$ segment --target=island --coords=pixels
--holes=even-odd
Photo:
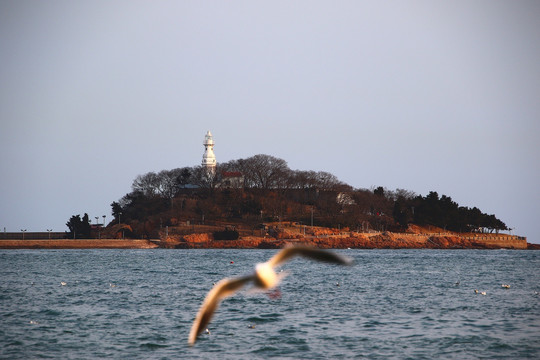
[[[120,199],[111,203],[113,219],[106,224],[104,214],[102,224],[99,216],[94,216],[96,222],[92,223],[88,214],[71,216],[66,225],[69,231],[54,233],[0,233],[0,248],[273,248],[280,248],[289,243],[306,243],[320,248],[403,249],[537,249],[536,244],[528,244],[525,237],[513,235],[510,228],[493,214],[486,214],[476,207],[460,206],[449,196],[430,191],[426,196],[402,189],[390,190],[384,187],[355,188],[339,180],[336,176],[324,171],[291,170],[285,160],[262,154],[218,164],[213,155],[211,138],[207,134],[205,156],[201,165],[147,173],[135,177],[128,193]]]

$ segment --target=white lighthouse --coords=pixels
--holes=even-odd
[[[202,166],[206,168],[209,172],[215,173],[216,163],[216,159],[215,155],[213,151],[214,143],[212,135],[210,131],[209,130],[205,136],[205,139],[203,143],[205,147],[205,151],[203,155],[202,164]]]

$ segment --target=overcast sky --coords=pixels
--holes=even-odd
[[[530,242],[540,243],[540,167],[538,139],[540,126],[540,2],[536,1],[44,1],[0,1],[0,230],[67,231],[65,224],[74,213],[111,218],[110,204],[129,192],[133,180],[138,174],[200,164],[204,150],[202,143],[207,129],[213,132],[218,163],[264,153],[286,160],[291,169],[328,171],[355,188],[385,187],[407,189],[424,196],[432,190],[452,197],[459,204],[494,214]]]

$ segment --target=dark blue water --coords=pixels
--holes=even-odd
[[[267,260],[276,251],[268,250],[0,250],[0,357],[8,359],[58,358],[66,359],[125,358],[146,359],[213,358],[247,359],[262,358],[317,359],[335,358],[404,359],[477,359],[540,358],[540,294],[540,252],[529,251],[433,250],[345,250],[339,251],[355,259],[354,267],[341,267],[296,258],[282,267],[291,273],[281,285],[282,296],[274,299],[262,293],[242,292],[222,303],[209,327],[211,335],[203,334],[192,349],[187,344],[187,337],[196,312],[212,283],[222,278],[251,272],[255,263]],[[511,284],[511,289],[503,289],[500,284]],[[485,291],[486,295],[476,294],[473,290]]]

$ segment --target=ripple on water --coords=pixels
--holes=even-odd
[[[274,313],[271,313],[267,314],[261,314],[257,316],[250,316],[245,320],[251,323],[257,323],[259,324],[268,323],[280,321],[284,318],[282,314]]]

